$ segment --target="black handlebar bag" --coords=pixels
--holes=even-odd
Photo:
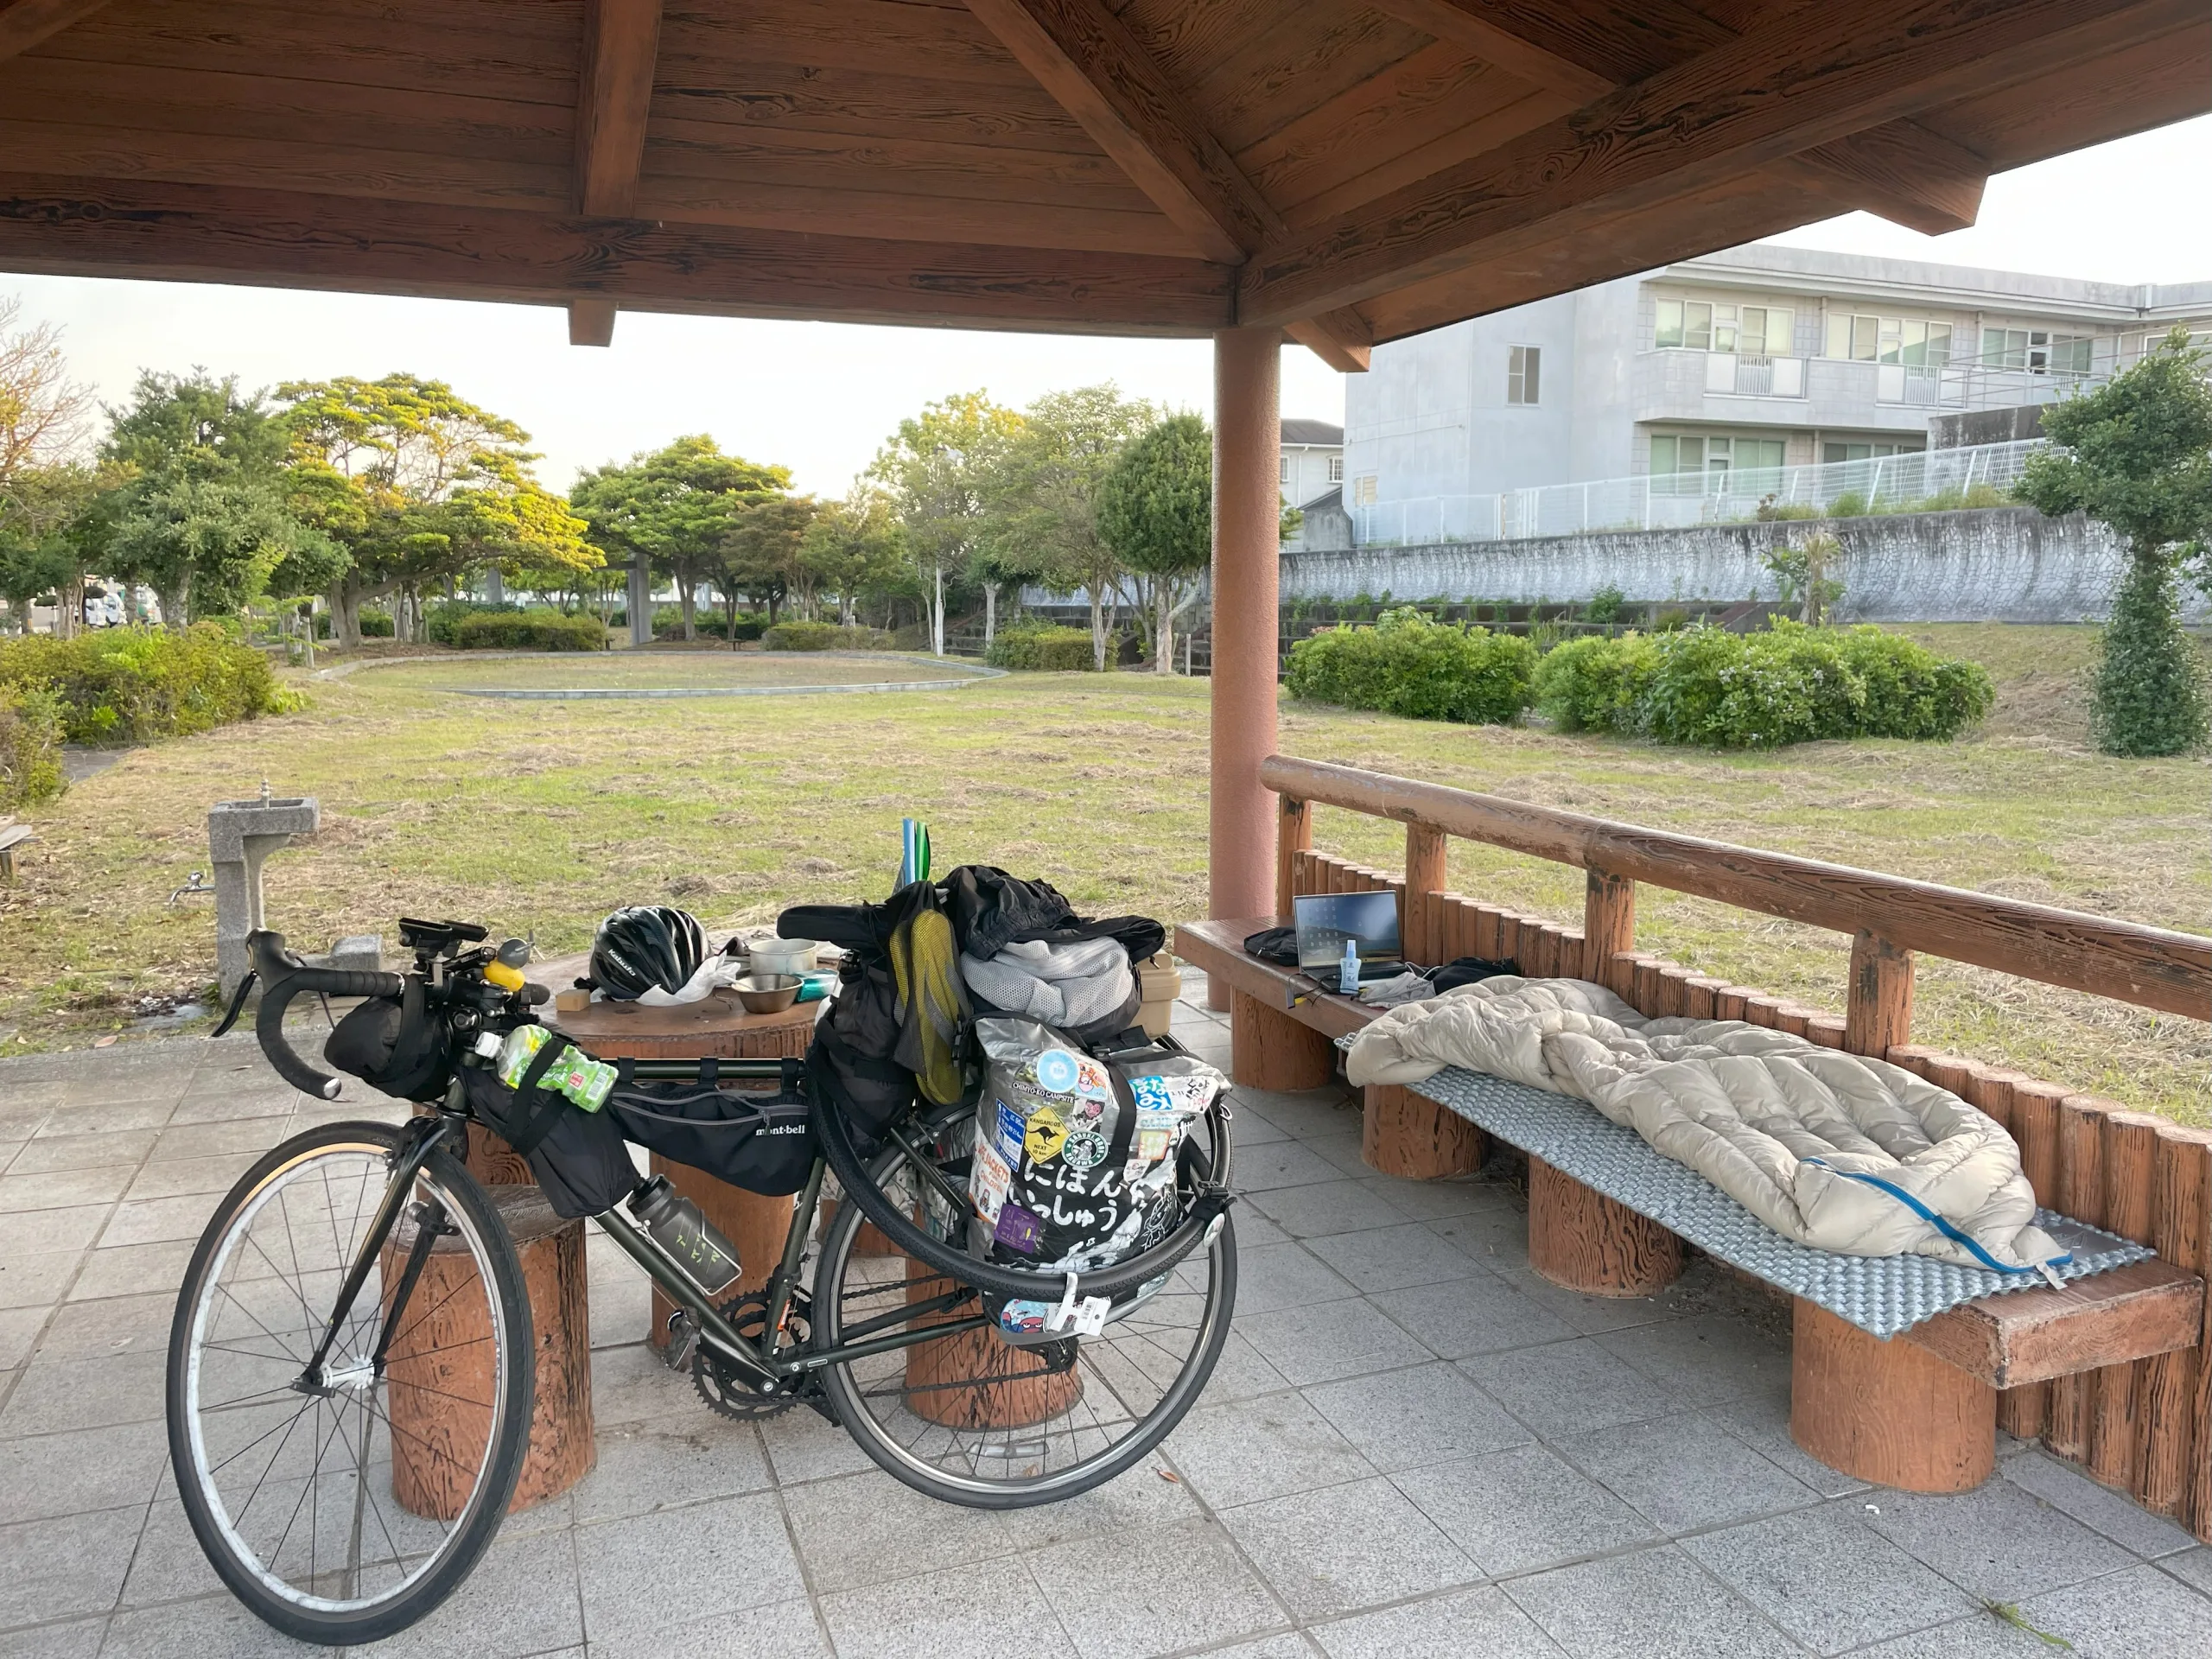
[[[443,1018],[427,1009],[423,981],[410,976],[401,996],[365,999],[338,1022],[325,1044],[324,1058],[334,1068],[359,1078],[388,1095],[420,1103],[442,1100],[453,1077],[453,1041]]]

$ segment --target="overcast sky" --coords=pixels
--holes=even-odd
[[[801,490],[839,493],[901,418],[938,396],[978,387],[1017,407],[1048,390],[1115,380],[1125,392],[1173,407],[1211,410],[1210,352],[1206,342],[1110,340],[623,314],[611,350],[570,348],[558,309],[210,286],[0,275],[0,292],[21,295],[27,320],[60,323],[73,372],[110,401],[124,397],[141,367],[182,371],[199,364],[254,386],[352,373],[369,378],[401,369],[449,381],[461,394],[516,420],[535,435],[545,481],[564,489],[576,470],[702,430],[748,459],[788,464]],[[2212,118],[2204,118],[1999,176],[1991,181],[1978,226],[1932,238],[1856,213],[1777,238],[1795,245],[2127,283],[2212,280],[2212,216],[2190,206],[2212,173]],[[1284,352],[1283,414],[1342,421],[1343,379],[1295,346]]]

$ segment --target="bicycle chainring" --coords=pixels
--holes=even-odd
[[[774,1416],[821,1392],[818,1378],[812,1372],[785,1379],[773,1390],[764,1394],[702,1340],[695,1344],[690,1361],[695,1386],[702,1400],[717,1414],[736,1421],[757,1421]],[[717,1311],[748,1339],[759,1342],[767,1306],[764,1295],[752,1293],[721,1305]],[[804,1313],[795,1308],[787,1316],[777,1344],[779,1353],[805,1347],[810,1334]]]

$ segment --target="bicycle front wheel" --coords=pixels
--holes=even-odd
[[[904,1483],[941,1500],[975,1508],[1012,1509],[1073,1497],[1125,1471],[1155,1447],[1194,1403],[1222,1352],[1233,1311],[1237,1268],[1233,1230],[1226,1216],[1213,1239],[1118,1307],[1098,1334],[1027,1347],[1007,1344],[982,1319],[987,1302],[975,1288],[901,1255],[862,1255],[863,1217],[857,1204],[843,1203],[824,1233],[810,1309],[816,1347],[903,1339],[902,1346],[823,1368],[823,1388],[842,1424],[874,1460]],[[936,1232],[950,1230],[936,1185],[894,1145],[873,1161],[868,1172],[878,1189]],[[933,1117],[918,1138],[918,1148],[963,1190],[974,1137],[973,1110],[955,1107]]]
[[[410,1626],[442,1601],[472,1569],[502,1522],[526,1452],[532,1388],[531,1319],[517,1252],[485,1192],[450,1154],[434,1151],[413,1180],[385,1240],[371,1237],[402,1141],[399,1131],[376,1122],[346,1122],[305,1132],[267,1154],[224,1198],[188,1266],[171,1333],[167,1416],[172,1462],[187,1516],[211,1563],[227,1586],[266,1624],[298,1638],[334,1646],[372,1641]],[[365,1281],[334,1332],[331,1315],[365,1243],[373,1246]]]

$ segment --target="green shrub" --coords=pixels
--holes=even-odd
[[[363,639],[395,637],[396,630],[392,617],[385,612],[365,609],[359,613],[359,633]],[[315,635],[319,641],[332,639],[335,632],[335,618],[328,610],[320,610],[315,615]]]
[[[518,613],[523,607],[511,601],[496,602],[467,599],[449,599],[435,601],[425,607],[424,619],[428,638],[435,643],[449,646],[458,645],[457,630],[463,620],[474,615]]]
[[[816,652],[835,650],[868,650],[873,643],[872,631],[861,626],[848,627],[824,621],[790,620],[765,629],[760,639],[766,651]]]
[[[1585,613],[1586,620],[1593,624],[1611,624],[1618,620],[1626,604],[1626,596],[1619,586],[1609,582],[1597,590],[1586,607]]]
[[[1837,518],[1867,516],[1872,509],[1865,493],[1855,491],[1847,491],[1833,499],[1828,504],[1826,511],[1828,517]]]
[[[1591,635],[1562,643],[1540,659],[1533,680],[1535,705],[1564,732],[1635,730],[1636,715],[1658,653],[1652,639],[1630,632],[1614,639]]]
[[[521,611],[486,611],[462,617],[454,628],[454,643],[463,649],[570,651],[600,651],[607,648],[607,634],[595,616],[588,614],[567,615],[550,607],[537,607]]]
[[[1096,669],[1096,657],[1092,634],[1087,627],[1033,624],[997,630],[985,659],[990,665],[1007,669],[1038,671],[1090,671]],[[1109,661],[1113,660],[1116,642],[1109,640]]]
[[[2107,753],[2134,757],[2175,755],[2204,747],[2212,706],[2202,657],[2179,620],[2174,566],[2164,559],[2132,559],[2114,598],[2093,685],[2091,719],[2098,745]]]
[[[1293,696],[1356,708],[1372,708],[1410,718],[1472,723],[1508,723],[1527,708],[1538,653],[1531,641],[1468,626],[1438,622],[1410,607],[1384,612],[1373,628],[1338,627],[1315,634],[1293,645],[1287,685]]]
[[[61,760],[64,725],[61,705],[57,696],[50,690],[0,686],[0,808],[16,808],[61,794],[67,785]]]
[[[232,721],[297,709],[300,699],[280,685],[264,653],[232,640],[221,627],[203,624],[180,632],[144,626],[102,630],[66,640],[36,635],[0,645],[0,687],[51,693],[68,741],[96,744],[143,741],[206,731]]]

